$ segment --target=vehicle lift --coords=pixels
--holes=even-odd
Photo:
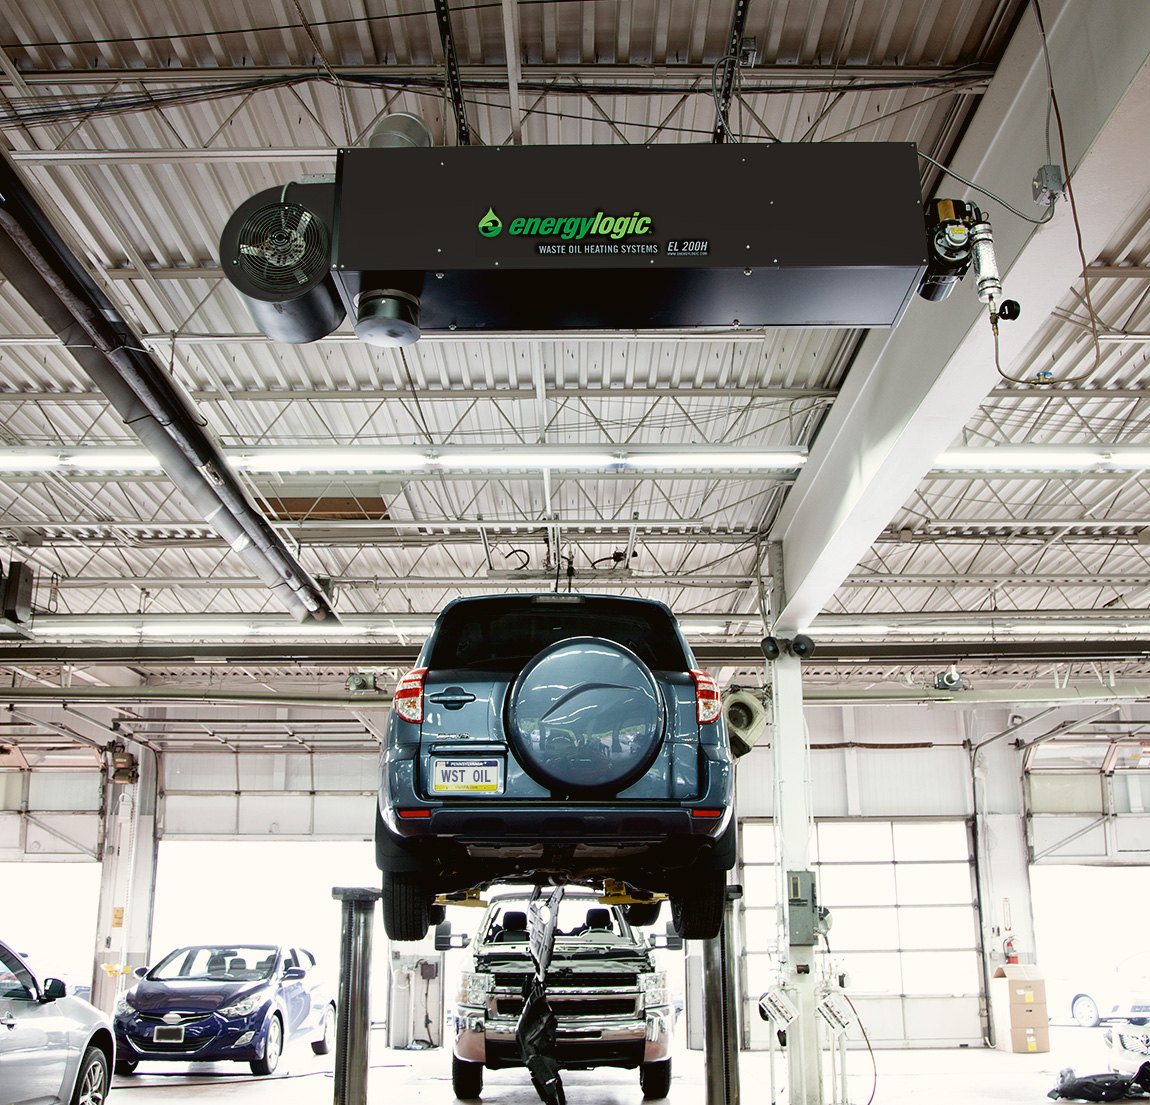
[[[334,1094],[334,1105],[367,1105],[370,1019],[370,978],[375,905],[382,895],[378,888],[335,887],[331,895],[342,903]],[[729,885],[720,936],[703,942],[704,1044],[706,1079],[706,1105],[739,1105],[738,1053],[739,1049],[733,932],[735,903],[741,895],[741,887]],[[536,967],[535,977],[527,983],[543,996],[542,985],[553,947],[558,907],[564,888],[556,886],[544,900],[542,887],[537,886],[529,910],[529,950]],[[544,1053],[539,1056],[544,1062],[527,1065],[542,1100],[550,1105],[562,1105],[564,1100],[558,1071],[549,1071]],[[608,887],[608,893],[614,900],[619,892]],[[543,1019],[549,1014],[544,1002]]]

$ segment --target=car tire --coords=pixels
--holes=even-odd
[[[456,1097],[465,1100],[478,1099],[482,1093],[484,1064],[463,1060],[453,1055],[452,1062],[452,1087]]]
[[[431,896],[423,879],[408,872],[385,871],[383,875],[383,915],[386,934],[392,941],[414,941],[423,939],[430,925]]]
[[[136,1071],[138,1064],[138,1060],[116,1059],[114,1066],[114,1073],[123,1076],[130,1076]]]
[[[85,1052],[79,1068],[74,1091],[71,1100],[71,1105],[102,1105],[109,1091],[108,1059],[99,1048],[89,1047]]]
[[[336,1010],[334,1004],[329,1004],[325,1009],[323,1020],[321,1038],[311,1042],[311,1048],[316,1055],[325,1055],[330,1053],[334,1046],[336,1034]]]
[[[718,936],[721,930],[726,894],[726,874],[722,871],[702,871],[696,873],[692,884],[671,895],[672,920],[675,931],[684,939],[712,939]]]
[[[671,1059],[642,1063],[640,1067],[640,1085],[645,1099],[659,1099],[667,1097],[671,1086]]]
[[[1071,1014],[1073,1018],[1081,1027],[1095,1027],[1101,1023],[1097,1003],[1087,995],[1078,995],[1072,1003]]]
[[[661,912],[662,900],[657,900],[653,902],[631,903],[623,907],[628,923],[634,927],[642,927],[652,925],[656,923]]]
[[[260,1076],[270,1075],[275,1069],[282,1053],[283,1043],[283,1027],[278,1014],[273,1014],[269,1023],[265,1048],[264,1058],[251,1061],[249,1065],[253,1074]]]

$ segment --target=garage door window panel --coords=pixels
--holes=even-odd
[[[974,899],[969,863],[935,864],[917,863],[896,865],[894,871],[897,887],[897,900],[904,905],[971,905]]]

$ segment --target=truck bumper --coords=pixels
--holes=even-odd
[[[642,1018],[589,1020],[559,1025],[557,1032],[557,1057],[563,1069],[582,1069],[599,1066],[636,1067],[641,1062],[662,1061],[670,1054],[673,1013],[669,1008],[657,1007],[647,1011]],[[462,1060],[483,1063],[490,1068],[522,1066],[516,1039],[517,1018],[488,1018],[481,1009],[461,1009],[455,1014],[455,1037],[454,1054]]]

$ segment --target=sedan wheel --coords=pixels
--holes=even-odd
[[[265,1057],[261,1060],[254,1060],[250,1062],[251,1071],[257,1075],[269,1075],[275,1070],[281,1055],[283,1043],[283,1029],[278,1015],[273,1015],[269,1023],[265,1048]]]
[[[325,1055],[331,1052],[335,1042],[336,1032],[336,1013],[334,1005],[329,1004],[325,1009],[321,1039],[312,1041],[311,1046],[314,1053],[318,1055]]]
[[[1072,1005],[1072,1015],[1079,1025],[1086,1027],[1094,1027],[1101,1023],[1097,1006],[1093,999],[1086,995],[1078,995]]]
[[[108,1092],[108,1066],[106,1056],[98,1048],[88,1048],[84,1055],[71,1105],[103,1105]]]

